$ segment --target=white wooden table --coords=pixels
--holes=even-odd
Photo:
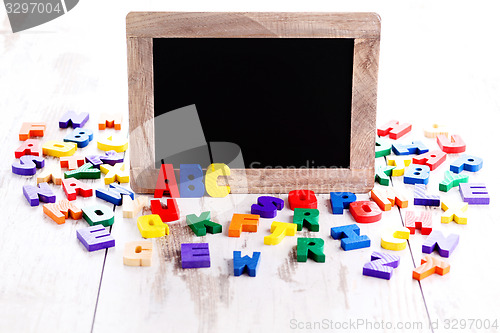
[[[2,228],[0,234],[0,332],[125,332],[140,331],[231,332],[294,331],[308,328],[346,330],[356,328],[361,330],[398,328],[402,324],[409,331],[452,331],[465,321],[467,328],[499,321],[500,291],[498,287],[497,240],[500,232],[497,169],[499,162],[496,139],[500,109],[500,77],[497,9],[492,0],[470,8],[465,3],[447,2],[432,5],[422,1],[333,5],[325,1],[315,6],[281,2],[281,7],[263,2],[240,6],[227,2],[208,5],[202,2],[168,7],[157,1],[123,1],[118,9],[99,1],[84,1],[68,14],[47,24],[25,32],[12,35],[4,10],[0,11],[0,157],[0,200]],[[205,10],[376,11],[382,16],[382,35],[379,82],[378,125],[392,119],[413,123],[413,131],[398,141],[423,140],[431,150],[439,148],[434,140],[423,137],[423,128],[435,122],[445,123],[467,142],[467,153],[484,158],[484,169],[470,174],[470,182],[485,182],[493,202],[488,206],[470,206],[468,225],[440,224],[441,209],[431,208],[435,230],[460,234],[460,243],[449,259],[451,270],[446,276],[434,275],[419,282],[412,279],[412,271],[422,257],[421,246],[425,238],[418,232],[411,236],[406,249],[399,252],[401,263],[390,281],[362,276],[362,267],[373,251],[390,252],[380,248],[380,235],[386,226],[401,226],[404,212],[396,207],[384,213],[381,222],[360,225],[362,234],[369,235],[372,247],[347,252],[340,249],[340,242],[330,237],[330,227],[355,223],[348,211],[341,216],[331,214],[328,195],[318,195],[321,228],[318,233],[302,231],[273,247],[262,244],[272,220],[262,218],[257,234],[243,233],[241,238],[227,238],[227,229],[233,213],[248,213],[258,195],[231,195],[225,198],[177,199],[182,216],[178,222],[170,223],[170,235],[155,240],[152,267],[127,267],[121,262],[124,243],[141,239],[135,219],[122,218],[121,207],[116,207],[115,222],[110,230],[117,243],[114,248],[88,253],[76,238],[76,230],[88,224],[82,220],[56,224],[42,213],[42,207],[30,207],[22,195],[22,185],[35,183],[34,178],[12,175],[13,151],[19,146],[18,133],[22,121],[47,121],[48,127],[44,140],[61,139],[71,130],[58,128],[57,121],[66,110],[87,111],[91,116],[87,125],[98,138],[104,132],[97,130],[98,115],[103,112],[121,112],[125,117],[123,133],[127,133],[127,90],[125,16],[131,10]],[[183,270],[180,265],[180,244],[186,242],[206,242],[210,244],[211,268]],[[295,250],[296,237],[322,237],[325,241],[326,263],[297,263]],[[185,215],[210,210],[214,221],[223,224],[223,234],[196,237],[185,223]],[[258,251],[263,254],[257,278],[232,276],[232,253],[240,249],[243,255]],[[444,172],[459,155],[449,155],[446,162],[430,175],[429,192],[436,193]],[[412,198],[412,186],[403,184],[402,177],[392,177],[392,185]],[[287,205],[274,220],[291,223],[292,212]],[[105,202],[94,197],[75,200],[80,207]],[[447,193],[439,192],[442,199],[461,200],[457,187]],[[97,151],[95,140],[77,153],[84,155]],[[95,189],[105,187],[102,179],[93,181],[85,180]],[[62,188],[51,185],[58,198],[65,198]],[[48,165],[57,163],[56,158],[47,158]],[[378,158],[376,163],[385,164],[385,158]],[[368,199],[366,194],[357,197]]]

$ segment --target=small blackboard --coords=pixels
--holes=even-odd
[[[159,167],[163,163],[173,164],[175,170],[182,164],[196,163],[205,168],[211,163],[224,163],[230,166],[229,184],[233,193],[285,193],[294,189],[310,189],[320,193],[339,191],[367,192],[373,186],[376,94],[380,22],[377,14],[287,13],[130,13],[127,18],[129,81],[131,177],[134,190],[145,193],[153,192]]]
[[[245,168],[295,168],[316,166],[349,168],[352,79],[354,39],[296,38],[278,39],[258,38],[153,38],[154,113],[157,120],[163,114],[190,105],[195,105],[207,142],[230,142],[240,146]],[[170,161],[168,156],[162,156],[157,148],[155,159],[157,168],[161,159],[177,168],[182,161]],[[155,124],[155,133],[160,133],[176,125],[167,122]],[[163,136],[159,135],[155,138],[156,147],[161,146]],[[217,160],[212,162],[228,164],[232,161]]]

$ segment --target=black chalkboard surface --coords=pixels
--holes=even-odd
[[[163,114],[194,104],[207,142],[231,142],[239,146],[246,168],[301,168],[327,167],[350,168],[351,107],[354,39],[342,38],[153,38],[154,114],[157,120]],[[196,162],[191,158],[185,161],[156,154],[156,166],[161,162],[175,164]],[[159,142],[161,135],[157,135],[155,146],[174,145],[174,142]],[[168,128],[155,122],[155,133],[161,133]],[[228,163],[229,161],[214,160],[215,163]]]

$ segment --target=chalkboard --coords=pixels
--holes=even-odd
[[[154,38],[153,44],[154,100],[156,147],[167,145],[161,133],[176,125],[169,122],[159,123],[160,115],[182,107],[195,104],[207,142],[231,142],[240,146],[245,168],[306,167],[326,167],[349,168],[352,79],[354,39],[296,38],[279,39],[255,38]],[[158,168],[161,159],[178,167],[182,160],[171,160],[157,149],[155,159]],[[231,161],[211,161],[227,164]]]
[[[301,188],[323,193],[335,190],[365,192],[373,187],[374,165],[376,92],[380,23],[378,15],[371,13],[342,14],[328,13],[130,13],[127,17],[127,30],[129,77],[130,141],[132,187],[138,192],[152,193],[161,163],[172,164],[177,170],[181,164],[194,163],[206,168],[210,163],[225,163],[231,167],[229,184],[233,193],[279,193]]]

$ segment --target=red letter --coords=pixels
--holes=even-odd
[[[289,192],[288,199],[291,211],[297,208],[310,208],[317,209],[317,199],[313,190],[294,190]]]
[[[459,135],[452,135],[450,140],[447,136],[443,135],[438,135],[437,138],[437,142],[439,146],[444,152],[449,153],[460,153],[465,152],[466,148],[466,145]]]
[[[354,218],[358,223],[370,223],[378,221],[382,218],[382,212],[376,203],[372,201],[357,201],[351,203],[349,207],[350,212]]]
[[[172,164],[162,164],[158,177],[156,187],[154,194],[154,198],[162,198],[164,194],[168,197],[176,198],[180,197],[176,179]]]
[[[152,214],[156,214],[160,216],[162,221],[165,222],[169,222],[174,221],[179,219],[179,210],[176,202],[175,199],[167,199],[167,207],[163,208],[161,203],[160,200],[151,200],[151,208]]]

